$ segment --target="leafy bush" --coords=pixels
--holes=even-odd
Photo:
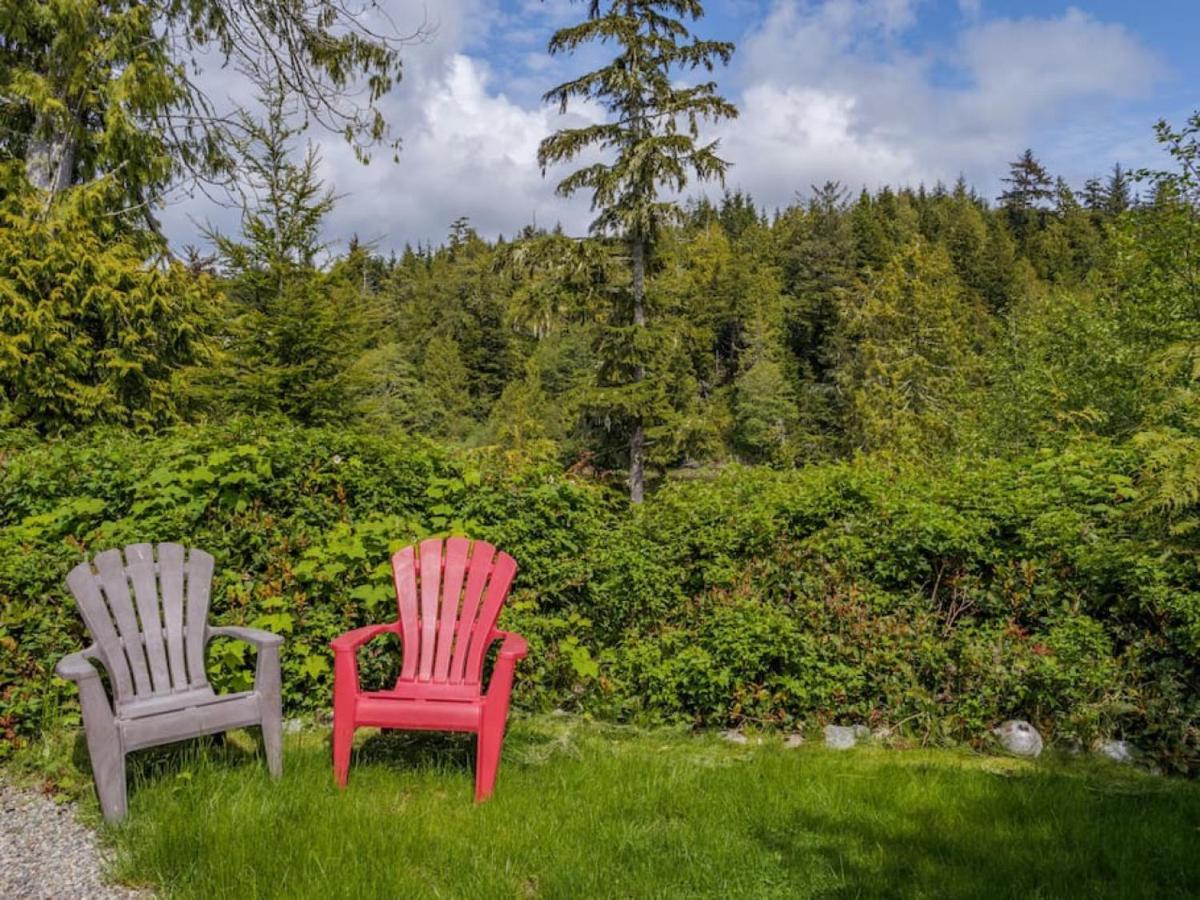
[[[54,661],[83,642],[82,624],[60,582],[71,565],[104,548],[139,541],[177,540],[213,551],[218,560],[212,615],[219,622],[269,628],[287,636],[283,657],[285,705],[294,712],[329,706],[331,637],[349,628],[392,617],[388,552],[431,533],[466,533],[491,540],[514,555],[522,566],[503,622],[529,637],[532,653],[520,668],[516,702],[538,710],[559,707],[622,720],[796,726],[839,720],[888,727],[903,741],[977,741],[1005,717],[1027,717],[1056,740],[1086,742],[1110,734],[1126,735],[1179,771],[1194,771],[1200,759],[1195,590],[1194,554],[1140,501],[1137,448],[1081,442],[1016,461],[949,464],[936,474],[868,459],[787,472],[732,466],[713,480],[670,484],[633,512],[609,491],[546,467],[451,451],[414,439],[268,422],[235,422],[222,426],[188,427],[154,438],[104,431],[36,445],[15,431],[0,459],[0,723],[11,742],[26,739],[73,702],[70,689],[51,675]],[[224,690],[246,686],[250,666],[239,644],[213,643],[214,681]],[[365,677],[375,682],[394,664],[394,647],[378,643],[363,653]]]

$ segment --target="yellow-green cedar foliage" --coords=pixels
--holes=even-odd
[[[106,199],[95,189],[78,189],[63,196],[47,210],[43,195],[25,188],[20,173],[11,166],[4,171],[4,187],[0,189],[0,424],[33,426],[47,433],[98,422],[148,428],[177,420],[183,414],[187,396],[177,385],[183,368],[205,363],[211,351],[206,338],[217,296],[211,278],[154,255],[154,246],[142,235],[124,231],[95,209]]]

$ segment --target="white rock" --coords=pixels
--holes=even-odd
[[[1132,763],[1134,760],[1134,754],[1132,749],[1126,741],[1122,740],[1106,740],[1099,745],[1098,752],[1109,759],[1119,763]]]
[[[720,736],[726,741],[737,744],[746,744],[748,740],[747,736],[740,731],[732,730],[721,731]]]
[[[826,746],[833,749],[843,750],[853,748],[857,741],[856,727],[849,726],[826,725],[824,729],[824,741]]]
[[[797,748],[803,745],[805,741],[804,735],[798,732],[794,732],[786,736],[784,740],[784,747],[791,749]]]
[[[997,736],[1002,747],[1013,755],[1035,758],[1039,756],[1043,748],[1043,742],[1041,736],[1033,726],[1027,722],[1019,720],[1010,720],[995,729],[993,733]]]
[[[290,718],[283,721],[282,731],[287,734],[293,734],[301,732],[304,728],[304,724],[302,720],[298,718]]]

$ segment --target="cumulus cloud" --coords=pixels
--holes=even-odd
[[[1130,147],[1130,134],[1145,127],[1122,120],[1131,101],[1144,95],[1161,75],[1159,60],[1125,28],[1073,8],[1056,17],[1008,18],[991,15],[979,0],[959,0],[960,15],[936,44],[922,44],[922,16],[935,14],[934,5],[917,0],[776,0],[740,40],[734,69],[719,75],[725,92],[742,110],[738,120],[708,129],[732,164],[729,185],[747,188],[765,207],[784,205],[811,185],[835,178],[849,187],[953,181],[960,173],[989,191],[1009,160],[1031,144],[1054,170],[1075,178],[1090,174]],[[527,2],[508,13],[482,0],[445,0],[436,5],[434,39],[407,52],[405,78],[384,109],[404,143],[398,165],[382,157],[364,169],[336,137],[316,134],[324,155],[323,174],[343,197],[330,222],[330,238],[343,240],[355,233],[386,251],[415,241],[442,240],[451,221],[465,214],[483,234],[512,233],[532,220],[582,233],[590,217],[586,197],[567,202],[553,195],[554,171],[545,179],[536,166],[536,144],[563,122],[538,99],[544,88],[598,60],[590,50],[577,59],[548,60],[540,51],[551,29],[579,12],[566,0]],[[427,8],[416,0],[395,0],[393,16],[399,23],[419,21]],[[188,234],[187,206],[172,210],[167,222],[177,236]],[[598,118],[598,109],[572,109],[575,121]]]
[[[1031,142],[1069,177],[1074,165],[1105,166],[1105,152],[1128,137],[1122,130],[1092,129],[1089,159],[1080,159],[1070,141],[1072,130],[1113,113],[1122,102],[1144,95],[1162,72],[1156,57],[1122,26],[1100,21],[1076,9],[1052,18],[982,19],[980,4],[962,3],[963,12],[970,14],[946,49],[925,50],[904,38],[922,11],[912,2],[873,0],[833,0],[819,5],[777,1],[763,23],[742,42],[743,115],[733,127],[724,129],[726,154],[737,166],[730,178],[769,205],[786,201],[792,192],[833,177],[852,187],[951,181],[960,174],[988,189],[1006,164]]]
[[[324,141],[324,174],[345,196],[329,222],[337,233],[355,232],[382,247],[393,247],[407,240],[441,239],[458,216],[468,216],[473,226],[485,234],[512,233],[532,221],[549,226],[560,220],[575,232],[586,228],[587,206],[553,197],[553,178],[543,178],[535,160],[540,139],[557,127],[558,114],[544,107],[524,108],[491,89],[491,79],[483,64],[461,53],[447,59],[444,70],[424,84],[421,100],[406,109],[404,146],[397,165],[385,162],[365,168],[356,164],[348,150],[334,141]]]

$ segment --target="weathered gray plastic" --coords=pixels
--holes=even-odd
[[[279,647],[284,639],[268,632],[241,627],[210,627],[207,618],[214,559],[206,552],[164,542],[156,547],[142,543],[105,551],[71,571],[66,580],[95,643],[61,660],[55,669],[62,678],[77,682],[96,789],[106,821],[120,821],[126,814],[125,754],[129,751],[246,726],[261,725],[269,772],[277,778],[282,771]],[[204,663],[204,645],[215,635],[251,643],[258,649],[253,691],[216,695],[209,684]],[[108,696],[93,661],[101,664],[107,673],[113,696]]]

